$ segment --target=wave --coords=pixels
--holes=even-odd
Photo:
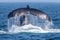
[[[11,34],[16,33],[25,32],[38,33],[60,33],[60,29],[42,29],[41,27],[35,26],[31,24],[27,25],[21,26],[12,25],[12,26],[11,30],[10,28],[8,32],[0,30],[0,34]]]

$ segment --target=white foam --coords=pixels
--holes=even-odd
[[[15,25],[13,25],[11,29],[8,31],[11,32],[15,33],[22,32],[27,32],[38,33],[46,33],[53,32],[51,33],[59,32],[60,34],[60,29],[47,29],[45,30],[40,27],[31,25],[30,23],[29,25],[27,25],[19,27]]]
[[[60,29],[43,29],[40,27],[29,24],[29,25],[20,26],[12,25],[11,30],[10,28],[8,32],[1,30],[0,29],[0,34],[10,34],[22,32],[26,32],[37,33],[60,33]]]
[[[0,29],[0,34],[4,34],[8,32],[1,30]]]
[[[30,24],[28,25],[27,25],[19,27],[15,25],[13,25],[11,29],[10,28],[9,32],[15,32],[13,33],[22,32],[28,32],[39,33],[39,32],[43,33],[45,31],[41,28],[36,26],[34,26]],[[47,32],[46,30],[45,32]]]

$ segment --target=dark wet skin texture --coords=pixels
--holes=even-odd
[[[25,17],[25,15],[24,15],[20,17],[20,24],[21,26],[24,25]]]
[[[24,13],[26,16],[28,13],[29,12],[33,15],[38,16],[39,14],[39,17],[42,13],[43,14],[47,16],[46,19],[46,20],[51,21],[50,17],[44,12],[40,10],[34,8],[30,8],[27,4],[27,8],[19,8],[15,10],[13,10],[13,11],[9,13],[8,18],[8,19],[15,16],[16,14],[19,15],[22,13]],[[21,20],[22,20],[22,19],[21,18]],[[21,23],[22,23],[22,22],[21,21]]]

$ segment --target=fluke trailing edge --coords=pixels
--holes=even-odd
[[[22,20],[25,18],[29,18],[27,17],[27,13],[28,15],[29,13],[40,18],[45,19],[49,21],[51,21],[50,17],[44,12],[40,10],[34,8],[30,8],[28,4],[27,7],[23,8],[19,8],[15,10],[13,10],[13,11],[9,13],[8,18],[8,19],[15,16],[21,16],[21,18],[24,18],[20,20]]]

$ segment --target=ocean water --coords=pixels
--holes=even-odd
[[[8,28],[7,24],[8,25],[7,21],[8,23],[8,14],[13,10],[18,9],[16,8],[26,7],[26,5],[28,5],[32,8],[35,8],[43,11],[48,14],[51,18],[54,25],[54,26],[51,27],[55,29],[60,29],[60,3],[0,3],[0,30],[8,31],[7,28],[8,30],[7,26]],[[23,32],[19,32],[21,33],[11,34],[0,34],[0,40],[60,40],[60,33],[33,33]]]

